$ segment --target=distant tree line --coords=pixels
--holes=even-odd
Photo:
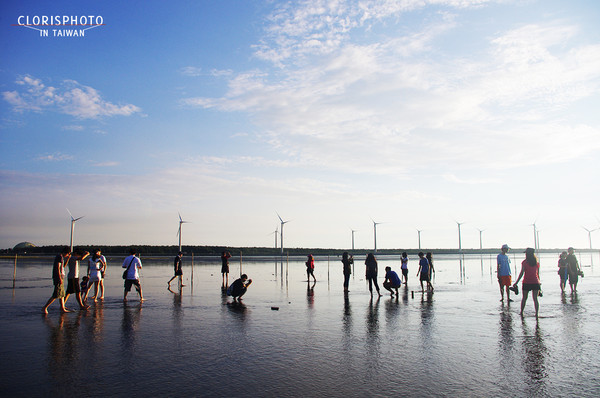
[[[80,245],[75,247],[75,250],[79,250],[92,252],[99,248],[103,254],[110,256],[128,256],[129,248],[134,247],[142,256],[168,256],[175,255],[178,251],[178,246],[174,245],[167,246],[147,245],[119,245],[115,246],[103,245]],[[183,246],[182,250],[186,256],[194,254],[196,256],[220,256],[223,251],[229,251],[233,256],[237,256],[241,253],[245,256],[278,256],[282,254],[280,248],[255,247],[202,246]],[[353,251],[349,249],[311,248],[284,248],[284,255],[299,256],[310,254],[317,256],[341,256],[343,252],[347,251],[357,257],[368,254],[372,250],[364,249],[357,249]],[[51,255],[59,253],[65,245],[49,245],[43,246],[30,247],[19,249],[5,249],[0,251],[4,255]],[[377,255],[400,255],[404,250],[411,256],[415,256],[420,249],[378,249]],[[489,249],[463,249],[462,254],[497,254],[500,249],[493,248]],[[421,249],[425,252],[430,251],[436,254],[458,254],[458,249]],[[541,252],[555,253],[565,249],[542,249]],[[512,253],[522,253],[524,249],[513,248]],[[579,252],[587,252],[591,250],[583,249]]]

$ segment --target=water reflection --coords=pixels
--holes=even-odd
[[[502,305],[500,309],[499,330],[498,349],[498,353],[500,360],[500,366],[502,373],[500,377],[501,385],[509,386],[513,382],[512,378],[514,374],[516,355],[515,357],[515,342],[513,318],[513,314],[508,307]]]
[[[173,294],[173,310],[172,314],[173,322],[175,337],[176,342],[182,341],[180,337],[182,329],[183,310],[182,303],[182,288],[180,285],[177,290],[178,291],[173,291],[169,285],[168,291]]]
[[[378,296],[374,302],[373,297],[370,298],[369,304],[366,316],[366,332],[365,347],[367,354],[367,364],[366,369],[367,375],[367,380],[371,380],[376,378],[380,369],[380,356],[381,352],[380,347],[379,324],[379,308],[380,296]]]
[[[308,308],[313,309],[314,307],[314,288],[316,284],[316,281],[311,284],[310,281],[307,281],[307,300]]]
[[[546,381],[548,377],[548,373],[546,367],[546,359],[547,351],[540,326],[537,320],[534,327],[528,327],[527,323],[524,319],[522,323],[522,328],[524,336],[523,341],[523,355],[522,362],[525,373],[525,396],[544,396],[548,395],[546,385]]]
[[[79,345],[78,332],[81,322],[82,312],[77,312],[71,320],[67,314],[61,313],[57,322],[53,320],[48,316],[44,316],[44,322],[48,328],[48,332],[49,353],[47,361],[48,365],[48,372],[53,382],[53,395],[64,393],[64,386],[68,386],[73,377],[73,373],[79,365],[80,348]]]
[[[121,326],[121,330],[122,334],[121,339],[121,345],[124,352],[123,357],[131,361],[134,353],[135,353],[137,333],[141,317],[142,310],[142,306],[136,307],[130,307],[126,304],[124,304]]]

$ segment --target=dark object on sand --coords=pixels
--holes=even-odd
[[[272,306],[271,309],[271,310],[278,311],[279,309],[279,307]]]
[[[513,291],[515,295],[518,295],[519,293],[518,285],[514,284],[513,286],[509,287],[509,290]]]

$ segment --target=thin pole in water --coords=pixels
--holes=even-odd
[[[243,274],[242,269],[242,251],[240,251],[240,279],[242,275]]]
[[[13,288],[14,288],[16,280],[16,276],[17,260],[18,255],[16,253],[15,255],[14,263],[13,278]]]
[[[191,283],[193,287],[194,277],[194,254],[192,251],[191,258],[192,258],[191,263]]]

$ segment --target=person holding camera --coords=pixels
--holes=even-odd
[[[242,296],[246,293],[248,287],[252,282],[252,280],[247,278],[249,277],[244,273],[240,278],[234,281],[229,287],[227,291],[227,296],[232,296],[234,301],[240,301]]]

